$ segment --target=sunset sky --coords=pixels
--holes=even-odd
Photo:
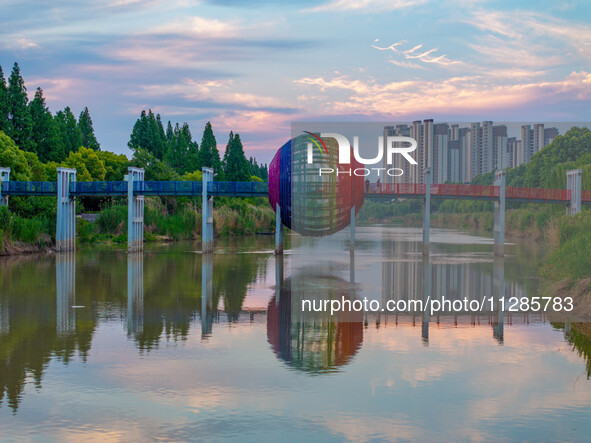
[[[142,109],[151,108],[165,120],[188,122],[198,143],[206,120],[211,120],[220,148],[224,148],[229,130],[240,132],[247,154],[268,162],[277,148],[289,138],[291,120],[403,121],[421,118],[468,121],[591,121],[591,1],[513,1],[341,0],[280,2],[276,1],[102,0],[91,2],[60,0],[49,2],[0,0],[2,19],[0,46],[0,63],[7,78],[14,62],[18,61],[31,97],[38,85],[43,88],[52,113],[69,105],[77,116],[85,105],[89,107],[102,149],[130,154],[126,146],[133,124]]]

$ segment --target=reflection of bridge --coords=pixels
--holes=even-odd
[[[203,200],[202,211],[202,252],[213,252],[213,196],[252,197],[264,197],[269,195],[268,183],[255,182],[213,182],[213,169],[203,167],[203,181],[144,181],[144,169],[131,167],[125,181],[101,182],[76,182],[76,169],[58,168],[58,182],[26,182],[10,181],[10,168],[0,168],[0,205],[7,205],[9,196],[58,196],[56,235],[57,250],[72,250],[75,246],[75,198],[85,196],[128,196],[128,251],[143,250],[143,236],[144,196],[201,196]],[[431,172],[428,168],[425,172],[425,184],[365,184],[364,198],[393,199],[422,199],[424,203],[423,218],[423,254],[429,254],[430,206],[431,199],[465,199],[494,202],[494,255],[504,256],[505,212],[505,202],[540,203],[562,204],[566,206],[568,215],[580,212],[582,204],[591,204],[591,191],[581,191],[581,170],[567,171],[567,189],[554,189],[505,187],[505,171],[497,171],[494,186],[450,184],[431,184]],[[331,196],[331,183],[303,182],[304,195]],[[276,253],[283,253],[283,227],[278,203],[276,209]],[[350,247],[354,250],[355,236],[355,207],[353,206],[349,220],[351,236]]]

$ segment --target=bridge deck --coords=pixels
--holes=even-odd
[[[430,189],[432,198],[445,199],[463,199],[493,201],[499,198],[499,187],[493,186],[449,184],[433,184]],[[134,193],[140,195],[195,196],[202,196],[202,181],[145,181],[134,183]],[[565,204],[570,201],[570,191],[561,189],[506,187],[506,201]],[[372,184],[365,187],[365,198],[374,199],[387,199],[400,198],[405,199],[424,198],[426,188],[424,184]],[[260,182],[209,182],[207,194],[215,196],[252,197],[267,197],[269,184]],[[71,182],[70,193],[75,196],[126,196],[128,183],[124,181]],[[1,195],[14,196],[55,196],[57,192],[57,182],[30,182],[8,181],[1,183]],[[306,191],[322,193],[327,184],[306,183]],[[591,204],[591,191],[582,191],[581,199],[583,204]]]

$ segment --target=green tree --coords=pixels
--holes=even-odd
[[[78,125],[82,140],[81,145],[96,151],[100,151],[100,145],[97,140],[94,131],[92,120],[87,107],[86,106],[79,116]]]
[[[59,162],[65,158],[63,143],[54,119],[46,105],[42,89],[38,88],[35,94],[35,98],[29,103],[29,110],[33,125],[33,137],[36,147],[36,152],[39,158],[42,162],[53,161]]]
[[[197,157],[198,151],[198,144],[192,140],[191,132],[187,123],[185,123],[181,126],[177,123],[174,128],[164,160],[180,175],[198,169],[198,161]]]
[[[55,117],[55,119],[62,142],[64,149],[64,153],[67,157],[72,152],[76,152],[82,145],[82,136],[75,117],[70,108],[66,107],[63,111],[58,111]]]
[[[127,157],[123,154],[118,155],[114,153],[107,151],[98,151],[97,153],[98,157],[102,160],[106,168],[105,181],[122,181],[130,163]]]
[[[140,167],[145,169],[145,180],[150,181],[154,180],[157,181],[163,181],[178,180],[179,176],[169,165],[155,157],[152,153],[144,149],[136,149],[131,162],[131,166]]]
[[[224,155],[223,166],[224,164],[224,174],[225,180],[230,181],[244,182],[249,181],[251,177],[249,164],[244,154],[243,146],[242,145],[239,134],[234,135],[231,131]]]
[[[206,167],[213,168],[218,180],[223,179],[223,172],[219,153],[215,137],[213,132],[211,123],[207,122],[204,129],[201,145],[197,155],[199,168]]]
[[[150,109],[148,112],[142,110],[140,117],[136,122],[133,127],[128,146],[132,151],[141,150],[146,150],[158,159],[162,161],[167,150],[167,146],[166,135],[159,114],[156,117]]]
[[[4,132],[0,131],[0,163],[3,167],[7,167],[11,168],[11,172],[10,179],[14,181],[26,181],[31,180],[32,172],[24,152],[18,148],[14,141],[7,135]]]
[[[5,78],[1,66],[0,67],[0,131],[8,132],[9,128],[9,100],[8,91]]]
[[[8,84],[8,103],[9,111],[8,118],[9,118],[7,130],[8,134],[19,147],[26,151],[35,152],[35,145],[32,135],[32,122],[28,107],[27,108],[28,100],[25,84],[23,79],[20,74],[20,69],[17,62],[15,63]]]
[[[77,171],[77,181],[103,181],[107,172],[103,161],[99,157],[96,151],[81,146],[77,152],[71,152],[64,162],[64,166],[71,168],[75,168]]]

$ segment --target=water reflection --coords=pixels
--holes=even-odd
[[[95,423],[95,403],[104,420],[95,426],[108,429],[116,422],[126,431],[136,423],[146,434],[121,434],[134,441],[158,436],[164,440],[187,440],[192,435],[204,435],[207,439],[224,432],[233,438],[258,436],[251,430],[269,424],[269,415],[280,423],[277,428],[293,424],[293,435],[322,423],[321,437],[311,434],[310,439],[387,438],[395,423],[409,439],[438,439],[436,434],[420,433],[438,420],[437,400],[456,392],[453,415],[467,417],[472,412],[484,419],[511,420],[502,414],[503,408],[523,401],[568,415],[568,400],[574,388],[563,372],[591,374],[591,332],[587,324],[545,325],[543,316],[501,315],[498,309],[478,315],[436,316],[377,313],[368,316],[301,312],[301,300],[314,294],[321,299],[373,297],[377,299],[480,298],[499,294],[516,295],[535,293],[535,283],[525,278],[536,264],[528,259],[512,258],[493,260],[491,252],[467,246],[434,246],[435,254],[424,260],[419,243],[405,239],[384,240],[377,234],[358,236],[355,255],[339,254],[320,245],[307,251],[295,265],[292,253],[279,258],[272,255],[272,239],[248,239],[248,244],[226,245],[215,254],[202,257],[189,243],[155,248],[139,255],[110,250],[78,250],[76,254],[2,261],[0,268],[0,402],[18,412],[20,423],[0,414],[2,431],[34,428],[49,408],[27,409],[41,400],[63,395],[72,404],[84,403],[92,418],[86,422],[66,407],[47,419],[70,424]],[[584,388],[576,403],[582,412],[589,410]],[[397,411],[396,423],[385,421],[383,414]],[[171,431],[164,422],[189,421]],[[323,409],[310,412],[310,397]],[[551,328],[564,328],[564,336]],[[524,391],[531,383],[533,395]],[[552,410],[556,397],[561,405]],[[239,417],[240,427],[230,417]]]
[[[143,265],[144,258],[142,253],[134,252],[136,253],[129,253],[127,259],[127,327],[128,335],[138,337],[143,333],[144,327],[144,316]]]
[[[319,300],[341,300],[341,297],[352,302],[356,297],[354,289],[354,258],[351,254],[351,283],[334,276],[307,271],[304,275],[295,274],[285,279],[281,279],[283,271],[283,257],[275,257],[276,281],[275,296],[270,299],[267,310],[267,339],[276,355],[293,368],[315,374],[334,372],[350,362],[361,347],[363,340],[363,312],[354,313],[343,311],[337,312],[333,315],[329,312],[304,313],[301,308],[303,300],[315,297]]]

